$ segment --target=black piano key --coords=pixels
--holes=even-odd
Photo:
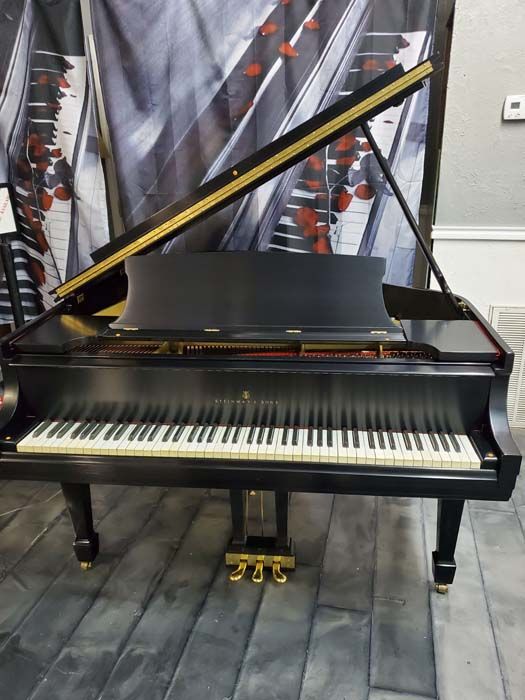
[[[218,429],[218,425],[216,424],[212,426],[210,431],[207,437],[207,443],[211,443],[214,439],[216,433]]]
[[[66,423],[65,423],[60,429],[57,434],[57,438],[61,438],[65,436],[71,429],[74,425],[75,423],[74,421],[70,421]]]
[[[354,448],[358,448],[360,447],[359,434],[357,429],[353,427],[352,432],[353,444]]]
[[[451,432],[448,436],[451,443],[455,451],[459,453],[461,450],[459,443],[457,440],[456,436],[452,433]]]
[[[396,445],[393,433],[389,430],[387,433],[388,436],[389,446],[391,450],[395,450],[396,449]]]
[[[450,447],[448,443],[447,437],[443,432],[439,432],[439,438],[445,452],[450,452]]]
[[[327,446],[330,448],[334,447],[333,446],[333,431],[331,427],[327,428]]]
[[[207,432],[209,428],[209,425],[205,424],[206,425],[203,425],[198,435],[197,440],[198,444],[203,442]]]
[[[80,433],[79,438],[81,439],[85,439],[94,428],[96,427],[97,423],[95,422],[89,422],[83,429]]]
[[[299,429],[296,425],[293,429],[292,440],[292,446],[296,446],[298,445],[299,435]]]
[[[237,444],[239,440],[241,432],[244,426],[240,425],[238,425],[235,430],[232,441],[233,444]],[[255,426],[253,426],[253,430],[255,431]]]
[[[138,435],[142,429],[143,428],[143,424],[142,423],[138,423],[132,430],[129,435],[127,439],[130,440],[134,440]]]
[[[64,424],[62,422],[58,422],[54,425],[53,425],[45,436],[46,439],[49,439],[55,437]]]
[[[228,425],[225,430],[222,437],[222,443],[225,444],[227,443],[232,430],[232,425]]]
[[[162,438],[162,442],[168,442],[169,438],[173,435],[177,428],[176,424],[171,424],[165,431]],[[185,426],[180,426],[181,429]]]
[[[407,431],[403,430],[402,433],[404,443],[407,450],[411,451],[412,449],[411,440],[410,442],[410,437]]]
[[[183,434],[186,427],[186,426],[187,425],[183,424],[176,428],[176,429],[173,435],[173,437],[172,442],[176,443],[180,440]]]
[[[162,426],[159,424],[154,426],[152,431],[149,433],[148,438],[148,442],[152,442],[155,438],[159,432]]]
[[[138,441],[141,442],[145,440],[152,426],[151,424],[148,424],[144,425],[138,436]]]
[[[312,447],[313,445],[313,427],[309,426],[308,428],[307,437],[307,446]]]
[[[428,435],[433,449],[435,452],[439,452],[439,446],[435,436],[433,432],[429,431]]]
[[[51,420],[46,420],[37,428],[33,434],[33,437],[37,437],[41,435],[44,431],[48,429],[52,422]]]
[[[263,443],[266,427],[264,425],[260,427],[258,432],[256,441],[259,446]]]
[[[323,430],[322,428],[318,428],[317,431],[317,445],[318,447],[322,447],[323,445]]]
[[[373,432],[371,429],[368,429],[367,434],[368,438],[368,442],[370,449],[375,449],[375,444]]]
[[[116,441],[120,439],[124,434],[129,427],[129,424],[123,423],[125,424],[121,424],[116,432],[113,437],[113,440]]]
[[[281,445],[286,446],[288,443],[289,429],[288,427],[284,427],[283,430],[281,442]]]
[[[119,428],[119,424],[117,423],[113,423],[104,434],[103,438],[105,441],[110,439],[115,433],[118,429]]]
[[[273,442],[274,437],[275,433],[275,429],[274,426],[271,426],[268,431],[268,434],[266,442],[267,445],[271,445]]]
[[[346,428],[342,428],[342,442],[343,448],[348,449],[349,447],[349,440],[348,429]]]
[[[94,440],[102,431],[105,427],[106,424],[102,423],[100,423],[96,425],[96,427],[90,432],[89,436],[89,440]]]
[[[386,449],[386,445],[384,437],[384,431],[382,430],[378,430],[377,432],[378,436],[378,440],[379,446],[380,449],[384,450]]]
[[[414,431],[413,435],[415,444],[418,451],[423,451],[423,447],[421,439],[418,431]]]
[[[253,424],[250,428],[247,439],[247,444],[252,444],[255,436],[256,426],[254,425]]]
[[[193,442],[195,438],[196,437],[200,427],[198,423],[193,426],[188,436],[188,442]]]

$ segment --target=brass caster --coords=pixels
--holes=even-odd
[[[448,593],[448,584],[441,584],[435,583],[435,588],[436,592],[443,595]]]
[[[283,584],[287,582],[287,577],[281,570],[281,564],[280,560],[274,560],[272,564],[272,572],[275,583]]]
[[[82,561],[84,562],[80,562],[80,567],[82,571],[86,571],[92,568],[93,564],[92,562],[86,561]]]
[[[238,581],[242,579],[246,571],[248,561],[246,557],[246,559],[241,559],[237,568],[231,573],[229,577],[230,581],[234,582]]]
[[[262,583],[264,579],[263,569],[264,567],[264,556],[257,558],[254,571],[252,577],[252,581],[255,583]]]

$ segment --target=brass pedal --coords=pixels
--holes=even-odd
[[[248,556],[244,557],[241,557],[239,561],[238,567],[231,573],[229,577],[230,581],[234,582],[238,581],[242,579],[246,571],[248,563]]]
[[[281,567],[281,556],[274,558],[272,565],[272,572],[275,583],[284,584],[287,580],[287,576],[282,572]]]
[[[263,571],[264,567],[264,555],[258,556],[255,564],[255,568],[251,578],[253,582],[259,584],[264,581],[264,575]]]

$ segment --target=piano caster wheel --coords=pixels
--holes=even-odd
[[[264,557],[258,557],[256,563],[254,572],[252,576],[252,581],[258,584],[262,583],[264,580],[263,567],[264,569]]]
[[[280,559],[273,561],[272,566],[272,572],[275,583],[283,584],[287,582],[287,577],[281,570],[281,564]]]
[[[86,571],[92,568],[93,564],[93,562],[87,561],[83,561],[81,562],[80,563],[80,567],[82,571]]]
[[[237,568],[231,573],[229,577],[230,581],[234,582],[238,581],[242,579],[246,571],[248,560],[246,559],[241,559]]]
[[[435,583],[435,588],[436,592],[443,595],[448,593],[448,584],[441,584]]]

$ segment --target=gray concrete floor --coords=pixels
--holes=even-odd
[[[448,596],[439,596],[432,591],[429,556],[434,544],[436,502],[404,499],[294,494],[292,501],[292,523],[300,565],[284,587],[267,580],[261,587],[246,581],[231,585],[222,561],[229,534],[229,508],[224,493],[150,488],[100,487],[93,489],[95,511],[103,549],[92,571],[81,572],[71,552],[72,532],[57,485],[0,481],[0,700],[124,700],[232,700],[422,700],[524,700],[525,692],[525,473],[509,503],[470,503],[464,515],[457,553],[458,574]],[[525,451],[525,433],[516,436]],[[264,516],[272,518],[269,502]]]

